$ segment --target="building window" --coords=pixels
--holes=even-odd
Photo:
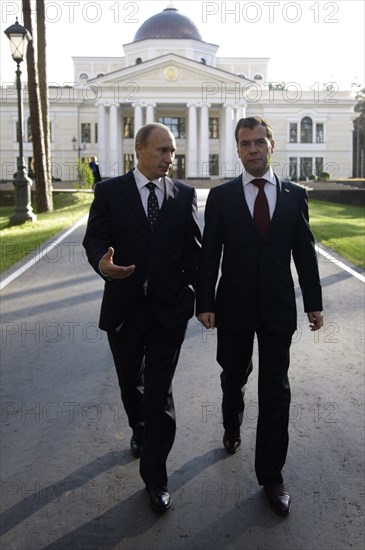
[[[95,123],[94,130],[95,128],[95,142],[97,145],[98,141],[98,123]]]
[[[167,126],[170,130],[176,139],[177,138],[185,138],[185,118],[179,117],[159,117],[157,121]]]
[[[255,79],[253,80],[262,80],[263,78],[261,74],[255,74],[253,78]]]
[[[28,117],[27,122],[27,140],[28,142],[32,142],[32,134],[31,121],[31,117]]]
[[[289,160],[289,174],[288,174],[290,178],[297,178],[297,158],[295,157],[290,157]]]
[[[301,121],[301,143],[312,143],[313,141],[313,123],[311,118],[309,117],[304,117]]]
[[[317,123],[316,126],[316,143],[324,143],[324,124],[322,123]]]
[[[213,176],[218,176],[219,174],[219,155],[217,154],[210,154],[209,157],[209,174]]]
[[[134,165],[134,154],[124,154],[124,173],[126,173],[133,169]]]
[[[141,64],[142,62],[142,58],[140,57],[139,56],[136,60],[136,64]]]
[[[134,118],[132,117],[123,117],[123,137],[124,139],[133,138],[134,136]]]
[[[81,123],[81,142],[84,143],[91,143],[91,123]]]
[[[219,137],[219,118],[217,117],[209,117],[209,139],[218,139]]]
[[[312,168],[312,158],[310,157],[303,157],[301,158],[300,159],[300,176],[303,177],[308,177],[313,173]]]
[[[298,127],[297,123],[290,123],[289,128],[289,142],[292,143],[297,143],[298,139]]]
[[[318,177],[324,170],[324,159],[321,157],[316,157],[315,160],[315,173]]]
[[[87,73],[81,73],[79,78],[82,79],[87,79],[89,78]]]

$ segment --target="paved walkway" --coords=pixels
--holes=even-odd
[[[82,225],[25,272],[5,287],[1,294],[1,360],[2,366],[1,453],[1,529],[3,550],[75,549],[168,550],[298,550],[363,549],[364,431],[364,283],[335,263],[319,256],[325,303],[325,327],[320,333],[309,333],[298,290],[298,329],[292,349],[291,383],[292,389],[292,408],[290,426],[290,449],[284,475],[293,499],[292,514],[285,520],[271,512],[256,482],[254,471],[255,428],[257,417],[257,367],[249,380],[241,450],[232,457],[223,452],[220,406],[219,368],[215,361],[215,332],[203,330],[194,318],[190,323],[174,383],[178,425],[176,440],[168,462],[173,503],[171,510],[161,516],[150,510],[138,471],[138,462],[129,453],[130,433],[120,399],[115,372],[105,336],[97,327],[102,283],[87,263],[80,244],[86,228]],[[200,207],[203,212],[205,191],[199,191]]]

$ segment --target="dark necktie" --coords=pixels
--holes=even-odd
[[[150,223],[152,229],[153,229],[157,220],[159,212],[159,206],[157,197],[155,191],[156,186],[153,182],[149,182],[146,186],[149,190],[149,194],[147,204],[147,216]]]
[[[264,188],[266,181],[265,179],[255,179],[250,182],[254,185],[258,187],[258,193],[254,204],[253,219],[261,235],[264,236],[266,232],[268,226],[270,222],[270,214],[269,207],[266,195],[264,191]]]

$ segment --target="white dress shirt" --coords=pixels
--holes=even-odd
[[[264,187],[264,191],[268,201],[270,216],[271,220],[275,209],[277,196],[277,184],[275,176],[271,166],[268,171],[261,177],[269,183]],[[251,180],[258,179],[250,174],[243,168],[242,179],[243,189],[248,207],[253,217],[254,205],[259,190],[257,186],[251,183]]]

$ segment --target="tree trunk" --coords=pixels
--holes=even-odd
[[[36,204],[38,213],[51,211],[52,207],[49,203],[49,199],[47,191],[47,180],[46,159],[44,141],[42,117],[39,89],[36,60],[34,50],[34,36],[32,26],[31,7],[30,0],[22,0],[24,20],[24,25],[32,35],[33,39],[28,45],[27,54],[28,84],[28,90],[32,137],[34,163],[34,167],[36,186]]]
[[[45,7],[44,0],[36,0],[37,28],[37,47],[38,69],[39,82],[41,106],[43,129],[45,153],[47,177],[47,187],[48,203],[51,210],[53,209],[52,190],[52,178],[51,155],[51,146],[49,104],[48,88],[47,79],[46,52],[46,36],[45,13]]]

